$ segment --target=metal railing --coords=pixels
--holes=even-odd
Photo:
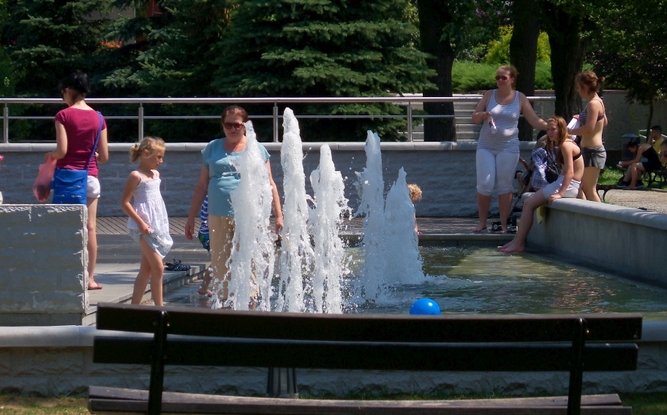
[[[452,118],[456,115],[415,113],[415,107],[428,103],[447,103],[478,102],[482,96],[476,94],[447,97],[423,97],[419,93],[402,96],[372,97],[272,97],[250,98],[122,98],[86,98],[87,102],[94,105],[123,104],[137,105],[137,115],[107,116],[108,119],[136,120],[138,124],[138,136],[141,140],[144,136],[145,120],[208,119],[219,119],[219,115],[202,116],[182,115],[150,115],[145,112],[145,105],[177,105],[181,106],[194,105],[267,104],[273,107],[270,115],[253,114],[252,118],[271,118],[274,142],[279,142],[280,122],[282,116],[279,112],[281,106],[288,106],[292,104],[355,104],[390,103],[405,106],[407,112],[403,115],[387,114],[357,114],[333,115],[327,114],[299,116],[297,118],[342,119],[360,118],[371,119],[389,119],[406,118],[406,136],[409,142],[414,140],[414,120],[430,118]],[[22,116],[10,114],[10,106],[51,105],[64,105],[61,98],[0,98],[3,109],[2,142],[9,143],[9,124],[11,120],[50,120],[54,117],[40,116]],[[530,96],[529,100],[538,105],[555,101],[555,96]],[[544,114],[543,109],[536,108],[537,114]]]

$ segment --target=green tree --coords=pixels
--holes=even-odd
[[[595,0],[590,1],[584,4],[578,0],[544,0],[542,4],[544,27],[549,36],[551,51],[551,69],[556,99],[555,104],[555,113],[568,119],[573,114],[580,112],[581,108],[581,101],[575,89],[575,76],[583,67],[591,32],[595,27],[594,21],[590,18],[592,10],[598,7],[606,7],[606,5],[596,4]]]
[[[636,4],[616,0],[595,11],[596,20],[605,24],[599,24],[600,31],[597,31],[596,42],[605,46],[592,53],[592,62],[597,70],[612,84],[617,86],[624,85],[627,89],[629,99],[649,105],[649,113],[646,123],[647,131],[652,123],[655,100],[667,95],[667,0],[644,0],[639,8]]]
[[[7,92],[24,97],[51,97],[60,95],[57,87],[58,81],[74,70],[79,69],[88,73],[91,79],[91,90],[95,93],[98,85],[95,74],[100,62],[100,52],[105,48],[99,43],[108,21],[100,16],[108,16],[108,2],[103,0],[8,0],[4,4],[6,16],[2,21],[2,47],[6,55],[6,64],[3,69],[4,75],[0,81],[7,88]],[[33,140],[37,137],[47,140],[54,140],[53,122],[16,121],[12,123],[13,140]],[[54,110],[53,105],[44,106],[12,107],[12,115],[53,116]]]
[[[6,3],[7,17],[4,22],[2,33],[2,44],[14,68],[13,78],[16,89],[22,96],[35,96],[56,95],[57,80],[77,68],[90,73],[97,67],[99,54],[103,48],[100,43],[101,35],[105,30],[106,20],[101,17],[108,15],[108,2],[104,0],[8,0]]]
[[[120,91],[126,96],[132,96],[136,94],[156,96],[208,96],[212,94],[210,85],[215,67],[213,61],[219,51],[218,44],[229,21],[230,6],[233,1],[227,0],[163,0],[158,2],[129,0],[116,0],[115,5],[120,8],[131,8],[137,11],[131,16],[117,18],[110,37],[121,41],[119,46],[108,58],[118,63],[105,75],[104,82],[111,90]]]
[[[539,5],[533,0],[514,0],[513,8],[514,28],[510,42],[511,63],[516,67],[519,74],[517,78],[516,85],[517,90],[529,96],[534,95],[535,87],[535,70],[538,48],[538,40],[540,28],[539,19],[535,18],[539,10]],[[528,122],[522,117],[519,121],[519,139],[528,141],[532,138],[532,128]]]
[[[452,0],[448,1],[432,0],[417,0],[420,21],[419,25],[421,37],[421,49],[431,55],[427,63],[436,73],[431,79],[436,86],[436,90],[423,90],[424,96],[436,96],[451,97],[453,92],[452,77],[453,62],[458,55],[466,55],[465,51],[472,49],[472,40],[484,39],[489,29],[483,30],[474,28],[484,27],[477,22],[484,20],[495,30],[493,22],[503,22],[504,12],[504,2],[495,0]],[[453,103],[426,103],[424,108],[427,115],[447,116],[449,118],[426,118],[424,127],[425,141],[456,141],[456,135]]]
[[[132,14],[117,17],[108,36],[109,40],[115,40],[118,47],[110,50],[107,56],[110,70],[103,74],[103,84],[109,96],[203,97],[216,95],[210,85],[216,70],[214,59],[220,51],[220,39],[229,22],[230,8],[233,2],[226,0],[167,0],[155,1],[115,0],[116,8],[135,10]],[[207,141],[220,132],[218,120],[203,119],[199,116],[215,116],[220,111],[209,105],[193,105],[188,107],[189,119],[146,121],[145,129],[152,134],[162,136],[166,141],[174,140]],[[145,112],[153,116],[182,115],[183,108],[165,105],[146,105]],[[122,128],[129,133],[119,135],[130,141],[136,140],[136,127],[127,122]],[[126,113],[134,109],[118,109]]]
[[[229,31],[225,34],[213,84],[217,93],[230,96],[297,96],[308,97],[383,96],[421,91],[430,86],[430,72],[425,63],[425,55],[414,46],[416,28],[405,15],[409,10],[409,0],[383,0],[368,2],[345,0],[285,0],[281,1],[245,0],[240,2],[233,14]],[[396,132],[405,127],[405,121],[342,118],[331,121],[301,122],[305,140],[358,140],[364,137],[367,129],[377,130],[383,139],[398,139]],[[342,116],[354,114],[378,115],[383,113],[400,114],[405,110],[395,105],[359,105],[293,106],[296,114],[325,113]]]

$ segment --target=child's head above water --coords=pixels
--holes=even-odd
[[[410,198],[413,203],[420,202],[422,198],[422,190],[417,184],[411,183],[407,185]]]

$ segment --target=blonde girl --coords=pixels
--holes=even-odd
[[[121,202],[122,209],[128,216],[128,228],[130,236],[139,243],[141,251],[141,259],[140,268],[135,281],[132,298],[132,304],[140,304],[150,279],[151,293],[154,304],[158,306],[163,306],[163,279],[164,269],[163,260],[173,244],[169,231],[169,222],[165,204],[160,193],[160,185],[161,181],[158,169],[164,160],[165,144],[161,138],[155,137],[146,137],[140,143],[134,144],[130,150],[130,158],[132,162],[139,162],[138,168],[130,173],[125,186]]]

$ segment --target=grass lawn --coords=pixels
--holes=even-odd
[[[0,396],[0,414],[25,415],[45,415],[49,414],[66,415],[72,415],[89,414],[87,407],[87,402],[85,397],[33,397],[2,393]],[[632,407],[634,415],[667,415],[667,392],[660,393],[638,394],[621,394],[622,401]],[[435,397],[429,396],[432,400]]]

